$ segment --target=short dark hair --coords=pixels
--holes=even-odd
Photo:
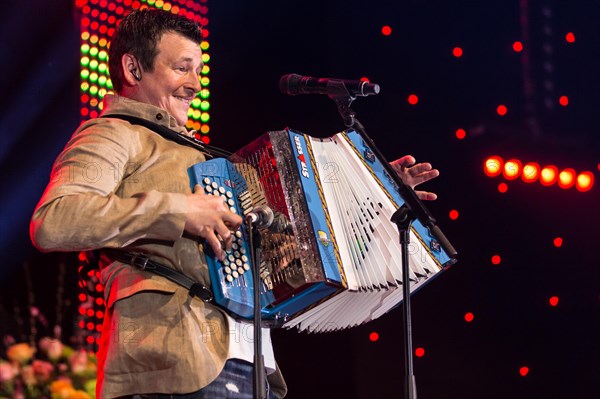
[[[149,72],[153,71],[155,58],[157,54],[157,44],[164,33],[172,32],[180,34],[199,44],[202,39],[202,31],[198,24],[185,17],[162,10],[154,9],[145,9],[131,12],[121,20],[112,37],[109,49],[109,72],[114,89],[119,94],[123,88],[123,77],[121,67],[121,59],[123,55],[128,53],[134,55],[143,68]]]

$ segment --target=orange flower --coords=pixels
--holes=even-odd
[[[66,389],[71,388],[69,389],[74,390],[72,386],[72,382],[70,380],[66,379],[58,379],[60,380],[53,381],[50,385],[50,392],[54,394],[55,393],[59,393]]]
[[[92,399],[85,391],[79,390],[75,390],[77,391],[73,391],[68,394],[65,399]]]
[[[23,364],[27,363],[32,357],[36,350],[26,343],[20,343],[12,345],[8,348],[7,353],[7,357],[11,360]]]

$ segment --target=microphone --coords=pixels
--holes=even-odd
[[[273,222],[274,218],[274,213],[271,208],[265,205],[259,205],[255,207],[254,206],[253,210],[246,215],[246,220],[257,228],[265,228],[270,227]]]
[[[363,81],[346,80],[329,78],[320,78],[308,77],[295,74],[288,74],[280,77],[279,87],[282,92],[289,95],[306,94],[325,94],[329,96],[343,95],[362,96],[375,95],[379,93],[380,89],[379,84],[370,83]]]

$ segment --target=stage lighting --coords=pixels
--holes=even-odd
[[[522,174],[521,177],[524,182],[530,183],[534,182],[539,178],[540,174],[540,165],[534,162],[530,162],[523,166]]]
[[[484,164],[484,173],[489,177],[495,177],[501,174],[503,169],[504,163],[503,159],[498,156],[492,156],[487,158]]]
[[[577,178],[575,184],[576,187],[578,191],[583,192],[589,191],[592,187],[594,182],[594,176],[592,172],[586,171],[581,173],[577,176]]]
[[[567,168],[559,173],[558,178],[558,186],[564,189],[567,189],[572,187],[575,183],[576,177],[576,171],[570,168]]]
[[[522,163],[517,159],[509,159],[504,165],[503,172],[503,176],[508,180],[514,180],[518,178],[521,174],[522,168]]]
[[[558,176],[558,170],[555,166],[551,165],[545,167],[541,170],[540,177],[540,181],[542,185],[546,186],[550,186],[556,183]]]

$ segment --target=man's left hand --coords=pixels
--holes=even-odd
[[[431,163],[416,163],[416,159],[410,155],[406,155],[390,163],[390,164],[404,183],[414,189],[416,186],[439,176],[439,172],[437,169],[433,169]],[[431,192],[415,190],[415,191],[420,200],[433,200],[437,199],[437,195]]]

